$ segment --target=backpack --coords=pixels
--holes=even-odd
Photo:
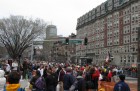
[[[45,80],[43,77],[40,77],[36,80],[35,85],[36,87],[41,90],[41,89],[45,89],[46,85]]]
[[[73,83],[69,89],[69,91],[74,91],[77,86],[78,81],[76,79],[74,83]]]

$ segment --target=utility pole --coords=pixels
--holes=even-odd
[[[137,58],[138,68],[138,72],[137,70],[138,74],[137,76],[138,78],[138,84],[137,88],[138,86],[138,91],[140,91],[140,27],[138,27],[138,54]]]

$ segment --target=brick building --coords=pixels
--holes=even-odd
[[[76,37],[76,35],[72,33],[69,37],[67,37],[69,40],[69,44],[67,44],[65,43],[66,37],[58,37],[57,40],[59,41],[54,42],[53,46],[51,50],[51,55],[52,59],[57,61],[58,62],[65,62],[63,63],[68,62],[75,63],[76,59],[76,55],[75,57],[76,51],[76,45],[74,43],[70,43],[71,38],[72,39],[75,39]]]
[[[111,64],[127,67],[137,63],[137,54],[138,48],[137,44],[138,40],[138,32],[137,28],[140,27],[140,0],[108,0],[105,2],[78,18],[77,23],[77,38],[80,39],[84,39],[86,36],[88,39],[88,45],[84,46],[85,45],[77,45],[76,50],[76,55],[80,57],[87,56],[88,56],[92,57],[93,61],[93,63],[97,64],[103,64],[109,52],[112,58]]]

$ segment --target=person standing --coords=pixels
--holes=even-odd
[[[86,84],[86,91],[96,91],[94,90],[95,88],[95,87],[93,79],[93,74],[95,73],[95,69],[93,67],[89,67],[88,73],[87,71],[86,74],[85,78]]]
[[[107,76],[107,81],[111,82],[112,75],[112,71],[110,69]]]
[[[4,76],[5,72],[2,70],[0,70],[0,91],[3,91],[3,89],[6,83],[6,78]]]
[[[20,84],[19,83],[20,77],[21,77],[19,73],[15,71],[14,71],[10,73],[9,72],[8,78],[8,82],[9,84],[5,87],[3,91],[26,91],[22,88],[20,88]]]
[[[5,70],[7,75],[10,73],[11,69],[10,64],[9,66],[8,61],[6,61],[6,70]]]
[[[23,79],[25,79],[26,78],[28,66],[27,61],[24,61],[23,64]]]
[[[111,82],[115,82],[116,84],[118,77],[116,74],[116,71],[115,71],[112,73]]]
[[[78,82],[77,83],[76,89],[74,90],[81,91],[86,91],[86,84],[85,79],[81,76],[83,75],[83,71],[79,71],[78,74],[78,76],[76,78]]]
[[[40,71],[37,70],[35,74],[35,76],[33,76],[30,82],[30,84],[31,84],[33,88],[32,87],[32,91],[38,91],[38,89],[35,84],[35,83],[40,76],[41,76]]]
[[[56,87],[55,89],[56,85],[56,82],[57,80],[53,74],[52,69],[50,67],[47,71],[47,76],[45,78],[46,86],[46,90],[49,91],[55,91]]]
[[[120,80],[119,82],[115,84],[114,89],[113,91],[130,91],[130,89],[127,83],[125,83],[125,74],[124,76],[123,74],[119,76]]]
[[[71,67],[67,67],[66,70],[66,75],[65,73],[63,80],[64,78],[63,82],[64,80],[64,86],[63,84],[64,90],[65,91],[69,91],[70,88],[75,81],[76,79],[72,74],[72,68]]]

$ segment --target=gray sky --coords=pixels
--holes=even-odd
[[[96,7],[102,3],[106,1],[107,0],[0,0],[0,18],[7,17],[8,17],[11,15],[20,15],[31,18],[38,18],[42,19],[46,22],[50,24],[53,24],[57,26],[58,34],[59,35],[67,36],[71,34],[72,32],[75,33],[76,33],[76,28],[77,18],[78,18],[87,12]]]

